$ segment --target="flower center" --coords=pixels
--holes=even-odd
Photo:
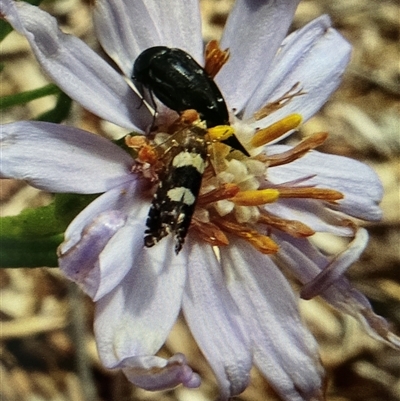
[[[301,115],[292,114],[268,127],[254,132],[247,148],[253,156],[248,157],[220,142],[233,132],[232,126],[220,126],[207,130],[198,118],[197,112],[189,110],[163,132],[157,132],[151,141],[142,136],[127,137],[126,144],[136,150],[136,171],[154,183],[158,182],[158,188],[162,187],[162,180],[167,180],[165,173],[178,163],[181,167],[190,165],[199,176],[202,182],[197,201],[191,198],[190,205],[196,205],[191,222],[191,229],[197,232],[201,239],[215,246],[224,246],[229,244],[229,236],[233,235],[244,239],[261,252],[265,254],[272,254],[278,252],[278,246],[270,237],[271,229],[279,230],[296,237],[307,237],[315,234],[312,229],[300,221],[284,219],[269,212],[266,205],[285,199],[310,199],[323,202],[334,203],[344,197],[341,193],[332,189],[307,186],[306,182],[311,177],[306,177],[302,180],[275,185],[268,180],[268,168],[293,162],[324,142],[327,137],[327,133],[318,133],[307,138],[292,148],[281,153],[270,156],[260,152],[259,148],[298,127],[301,121]],[[201,165],[202,159],[188,152],[183,155],[176,156],[185,139],[185,135],[194,128],[204,130],[207,150],[205,171],[194,165],[196,159]],[[235,129],[235,135],[241,140],[241,129]],[[182,188],[176,187],[174,193],[184,193]],[[181,202],[185,204],[185,197]]]
[[[197,110],[186,110],[170,126],[160,127],[148,137],[126,137],[126,145],[134,150],[135,166],[134,171],[141,174],[153,184],[153,199],[146,224],[145,245],[151,246],[173,231],[177,240],[176,253],[180,251],[189,227],[205,241],[214,246],[229,245],[229,235],[242,237],[262,253],[271,254],[278,252],[278,246],[270,237],[272,230],[279,230],[296,237],[306,237],[315,234],[312,229],[300,221],[284,219],[269,212],[268,205],[284,199],[304,199],[334,203],[344,197],[339,191],[307,185],[308,178],[274,185],[268,178],[268,168],[291,163],[326,141],[327,133],[318,133],[304,140],[296,146],[279,154],[269,156],[263,152],[265,145],[277,140],[299,127],[303,117],[298,114],[292,114],[265,128],[257,130],[239,121],[231,125],[216,125],[200,119]],[[206,48],[206,60],[204,70],[211,79],[216,75],[229,58],[229,50],[221,50],[216,41],[211,41]],[[303,95],[299,82],[281,97],[263,107],[253,115],[253,121],[260,120],[289,103],[294,97]]]

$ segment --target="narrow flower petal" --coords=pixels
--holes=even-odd
[[[322,400],[322,382],[323,370],[320,364],[318,354],[316,342],[303,326],[297,306],[297,301],[286,279],[269,257],[250,250],[244,242],[235,240],[230,248],[221,248],[221,260],[224,270],[228,275],[227,279],[228,287],[246,320],[252,339],[255,363],[284,401]]]
[[[176,47],[184,50],[191,54],[198,62],[203,63],[203,46],[201,38],[201,23],[199,10],[199,4],[197,0],[184,1],[178,0],[170,0],[166,2],[154,0],[139,0],[135,1],[123,0],[99,0],[95,2],[94,15],[94,22],[98,39],[107,53],[117,64],[127,77],[131,76],[134,61],[141,52],[149,47],[162,45],[170,47]]]
[[[108,140],[97,135],[72,127],[49,123],[24,121],[2,125],[0,133],[0,143],[2,155],[0,174],[1,178],[11,178],[24,180],[34,187],[52,192],[89,194],[103,192],[119,184],[135,179],[130,173],[133,160],[126,152]]]
[[[353,241],[345,251],[340,254],[324,269],[311,281],[304,285],[301,291],[301,297],[304,299],[310,299],[322,293],[327,289],[345,273],[350,265],[354,263],[359,259],[367,244],[368,240],[368,232],[361,227],[357,232]]]
[[[199,375],[193,372],[193,370],[188,366],[186,358],[183,354],[178,353],[167,360],[154,356],[142,356],[127,358],[115,367],[122,369],[129,381],[144,389],[152,391],[169,389],[181,384],[189,388],[196,388],[200,386],[201,382]]]
[[[342,277],[337,280],[328,288],[320,294],[326,301],[339,310],[352,316],[358,320],[364,327],[369,335],[381,341],[389,343],[390,345],[400,349],[400,338],[393,334],[390,330],[388,322],[383,318],[374,313],[368,300],[362,293],[355,289],[345,277]],[[279,234],[279,242],[281,246],[278,256],[281,260],[302,283],[306,284],[315,278],[330,262],[329,260],[306,240],[290,238],[283,234]],[[353,262],[349,259],[349,263]]]
[[[292,113],[298,113],[302,115],[304,122],[318,111],[340,84],[343,73],[350,59],[351,46],[337,31],[330,27],[329,17],[323,16],[288,37],[273,63],[270,72],[259,85],[245,111],[244,118],[250,118],[254,112],[269,102],[279,99],[298,82],[302,95],[294,97],[282,108],[256,123],[257,126],[267,126]]]
[[[325,154],[315,151],[311,151],[303,157],[288,164],[270,168],[268,171],[268,179],[275,184],[279,184],[306,177],[310,177],[305,183],[309,185],[337,190],[344,195],[344,199],[340,200],[337,205],[331,207],[355,217],[367,220],[379,220],[382,214],[378,205],[383,195],[382,185],[376,173],[369,167],[365,164],[352,159],[341,156]],[[274,154],[286,151],[290,147],[283,145],[274,145],[267,148],[268,154]]]
[[[60,253],[67,253],[71,247],[75,246],[81,238],[84,227],[90,224],[95,219],[97,215],[110,210],[118,210],[128,216],[130,213],[132,205],[131,200],[136,199],[135,194],[138,190],[138,181],[133,181],[121,186],[117,186],[98,197],[85,208],[69,225],[65,233],[65,240],[60,246]]]
[[[138,212],[134,219],[130,218],[125,226],[108,242],[107,246],[99,256],[99,273],[97,291],[93,295],[93,300],[97,301],[107,294],[120,284],[130,270],[134,270],[137,266],[132,263],[143,248],[143,240],[145,225],[145,221],[148,210],[148,204],[140,210],[136,207],[132,207],[132,212]],[[115,271],[117,266],[118,273]]]
[[[174,254],[173,238],[167,237],[151,249],[144,248],[131,260],[132,268],[119,285],[111,292],[97,301],[94,328],[99,354],[104,365],[109,368],[114,368],[122,361],[127,358],[138,356],[154,355],[164,343],[179,313],[184,285],[186,278],[186,268],[187,262],[184,251],[178,255]]]
[[[60,267],[70,279],[76,281],[91,298],[96,301],[104,296],[118,286],[130,269],[134,269],[132,262],[142,250],[146,216],[148,212],[148,203],[139,197],[136,185],[121,187],[107,192],[90,204],[70,225],[65,235],[66,239],[59,249]],[[98,247],[103,239],[87,238],[86,227],[92,225],[92,219],[96,221],[98,215],[105,215],[116,212],[113,210],[117,210],[122,214],[129,217],[125,224],[109,240],[105,246]],[[79,260],[79,255],[86,256],[81,253],[74,257],[79,250],[85,246],[90,249],[93,256],[90,260],[84,259]]]
[[[0,12],[13,27],[27,39],[38,61],[43,69],[63,91],[87,109],[104,119],[126,128],[141,131],[151,122],[152,117],[145,107],[141,107],[141,98],[132,90],[121,76],[82,41],[74,36],[65,34],[59,30],[55,18],[38,8],[23,2],[15,2],[11,0],[3,0],[0,4]]]
[[[220,388],[220,400],[225,400],[242,392],[248,384],[252,358],[248,335],[236,306],[227,290],[225,281],[218,262],[211,247],[190,241],[190,255],[188,268],[188,277],[182,305],[184,316],[198,345],[209,362],[217,378]]]
[[[83,229],[81,240],[73,247],[68,250],[68,252],[59,254],[59,267],[67,277],[76,282],[84,287],[91,289],[96,286],[92,284],[99,281],[97,277],[93,278],[93,266],[96,265],[99,255],[110,240],[121,227],[125,224],[126,216],[119,211],[112,210],[97,215],[95,219]],[[90,294],[91,291],[85,291]]]
[[[261,79],[268,75],[268,71],[274,56],[287,32],[298,4],[300,0],[270,0],[266,1],[252,0],[237,0],[226,24],[220,48],[230,48],[230,57],[228,62],[217,76],[216,80],[221,89],[230,108],[239,113],[248,101],[259,84]]]

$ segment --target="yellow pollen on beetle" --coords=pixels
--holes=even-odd
[[[237,193],[234,197],[228,200],[233,201],[236,205],[245,206],[257,206],[265,204],[275,202],[279,198],[280,194],[279,190],[275,189],[264,189],[260,190],[255,190],[241,191]]]
[[[251,140],[251,146],[255,147],[259,147],[264,145],[280,137],[285,134],[291,130],[298,128],[302,121],[302,115],[294,113],[290,115],[263,129],[261,129],[255,133]]]
[[[209,136],[211,140],[216,141],[222,141],[227,139],[234,134],[234,130],[232,126],[226,125],[218,125],[207,130]]]

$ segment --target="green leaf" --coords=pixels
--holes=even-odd
[[[63,234],[59,234],[53,236],[36,239],[12,238],[0,238],[0,267],[8,268],[31,267],[29,268],[40,267],[58,267],[56,250],[63,240]]]
[[[58,245],[63,241],[63,234],[70,222],[91,202],[99,195],[57,194],[51,204],[37,208],[30,208],[23,210],[18,216],[7,216],[0,219],[0,267],[24,267],[57,266],[57,257],[56,252]]]
[[[54,84],[49,84],[40,88],[11,95],[0,97],[0,110],[15,106],[24,104],[42,97],[53,95],[58,95],[56,104],[54,108],[41,114],[35,120],[59,123],[67,118],[71,109],[72,101],[70,97],[64,93]]]
[[[58,96],[57,102],[54,108],[42,114],[35,119],[41,121],[45,121],[55,123],[59,123],[66,119],[69,114],[71,109],[72,101],[65,93],[61,92]]]
[[[0,41],[4,40],[4,39],[13,29],[10,24],[6,21],[4,20],[0,20]]]
[[[43,1],[41,0],[22,0],[32,5],[37,6]]]
[[[75,217],[87,206],[100,195],[98,194],[89,195],[75,194],[56,194],[54,202],[55,207],[54,211],[57,218],[64,225],[65,229]]]
[[[40,88],[11,95],[4,96],[0,98],[0,110],[1,110],[18,105],[24,104],[36,99],[43,97],[60,93],[60,89],[56,85],[52,84],[48,84]]]
[[[65,224],[61,221],[58,220],[55,214],[55,201],[49,205],[37,208],[30,208],[23,210],[18,216],[5,216],[0,221],[0,238],[21,239],[19,238],[31,239],[59,234],[65,231]]]

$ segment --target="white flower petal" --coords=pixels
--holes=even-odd
[[[24,180],[34,187],[52,192],[77,193],[86,194],[103,192],[119,184],[136,179],[130,172],[133,160],[126,152],[110,141],[97,135],[72,127],[49,123],[26,121],[2,125],[0,133],[0,141],[2,156],[2,162],[0,170],[1,177]]]
[[[93,300],[96,301],[103,297],[116,287],[124,278],[129,271],[137,267],[133,262],[144,247],[144,235],[146,218],[149,210],[149,202],[145,201],[136,196],[131,198],[130,207],[130,215],[126,225],[113,236],[99,256],[99,272],[100,274],[97,291],[93,296]]]
[[[95,301],[114,289],[124,278],[127,273],[132,268],[132,262],[143,247],[143,242],[145,218],[148,212],[149,202],[144,201],[138,194],[136,182],[109,191],[96,199],[77,216],[69,226],[65,234],[65,241],[59,246],[59,265],[68,278],[77,282],[88,295]],[[99,216],[103,215],[112,217],[117,211],[122,215],[129,218],[125,225],[118,230],[112,238],[97,238],[89,235],[87,227],[90,227],[98,221]],[[89,253],[91,257],[87,259],[85,252]]]
[[[289,28],[299,0],[270,0],[266,1],[250,0],[237,0],[232,11],[229,16],[221,42],[221,48],[230,48],[230,59],[217,76],[216,81],[221,89],[229,108],[240,112],[258,86],[262,78],[267,75],[273,58]]]
[[[65,253],[59,252],[59,267],[68,278],[82,286],[86,293],[92,297],[101,281],[99,277],[98,270],[93,268],[97,263],[99,255],[110,240],[123,226],[126,220],[126,216],[118,211],[112,210],[100,214],[88,225],[84,229],[82,233],[81,239],[76,245],[72,247]]]
[[[16,2],[9,0],[3,0],[0,4],[0,11],[6,19],[16,30],[27,38],[38,61],[44,70],[64,92],[87,109],[104,119],[126,128],[141,131],[152,121],[152,117],[145,107],[140,107],[142,100],[128,85],[118,73],[83,42],[74,36],[65,34],[59,30],[55,18],[38,8],[23,2]]]
[[[186,277],[186,269],[187,261],[182,251],[178,256],[174,254],[173,237],[169,236],[152,248],[142,248],[141,252],[131,262],[133,267],[118,286],[111,292],[96,302],[95,333],[100,358],[105,366],[111,368],[115,367],[124,359],[137,356],[154,355],[164,343],[176,319],[180,309],[183,289]]]
[[[240,309],[241,314],[246,318],[248,328],[252,338],[255,363],[274,388],[283,399],[289,401],[301,401],[315,399],[322,399],[322,381],[323,371],[318,358],[317,344],[312,336],[303,326],[297,306],[297,301],[286,279],[269,257],[248,248],[248,244],[242,241],[231,241],[230,247],[221,248],[221,260],[224,271],[229,273],[227,279],[228,287]]]
[[[138,181],[133,181],[121,186],[117,186],[98,197],[85,208],[69,225],[65,233],[65,240],[60,246],[60,253],[67,253],[71,247],[75,246],[81,238],[84,227],[88,225],[101,213],[112,210],[118,210],[128,216],[130,213],[135,195],[137,189]]]
[[[277,100],[287,92],[297,83],[304,94],[292,98],[285,106],[263,119],[253,124],[259,127],[267,126],[292,113],[300,113],[305,121],[318,111],[340,84],[343,73],[350,59],[351,46],[337,31],[330,27],[330,21],[328,17],[324,16],[312,22],[302,29],[290,35],[284,43],[282,51],[278,53],[269,73],[260,84],[247,107],[243,118],[250,118],[253,113],[268,103]]]
[[[117,64],[127,77],[131,76],[134,61],[141,52],[149,47],[162,45],[170,47],[176,47],[184,50],[191,54],[201,64],[203,60],[203,50],[199,4],[197,0],[189,0],[185,1],[177,0],[162,1],[154,0],[138,0],[134,1],[128,0],[99,0],[95,2],[94,15],[95,28],[100,42],[107,53]]]
[[[250,371],[252,363],[252,358],[247,330],[245,328],[237,307],[228,292],[221,268],[210,246],[200,244],[192,240],[185,245],[190,248],[190,254],[188,267],[188,277],[183,299],[183,310],[185,318],[197,343],[214,371],[220,387],[220,399],[225,400],[242,392],[248,384]]]
[[[345,277],[341,277],[336,281],[327,289],[320,294],[328,303],[339,310],[352,316],[358,320],[366,330],[368,334],[376,339],[389,343],[390,345],[400,349],[400,338],[393,334],[390,329],[388,322],[383,318],[374,313],[368,300],[362,293],[355,289]],[[292,238],[280,233],[277,240],[281,246],[277,256],[304,285],[314,279],[321,271],[329,265],[330,261],[321,253],[306,240]],[[353,262],[352,258],[348,258],[349,265]]]
[[[321,153],[316,151],[310,151],[305,156],[290,163],[268,169],[268,179],[275,184],[279,184],[292,181],[306,177],[311,177],[302,183],[305,185],[314,185],[321,188],[333,189],[339,191],[344,195],[344,199],[340,200],[336,206],[329,206],[349,215],[368,220],[379,220],[381,217],[381,211],[378,205],[382,198],[383,192],[382,185],[376,173],[369,167],[365,164],[355,160],[346,157]],[[283,145],[274,145],[266,148],[269,155],[280,153],[288,150],[291,147]]]
[[[143,356],[127,358],[115,367],[122,369],[129,381],[142,388],[152,391],[168,389],[176,386],[182,383],[185,387],[192,388],[198,388],[201,382],[199,375],[195,373],[188,365],[185,356],[179,353],[166,360],[155,356]]]

